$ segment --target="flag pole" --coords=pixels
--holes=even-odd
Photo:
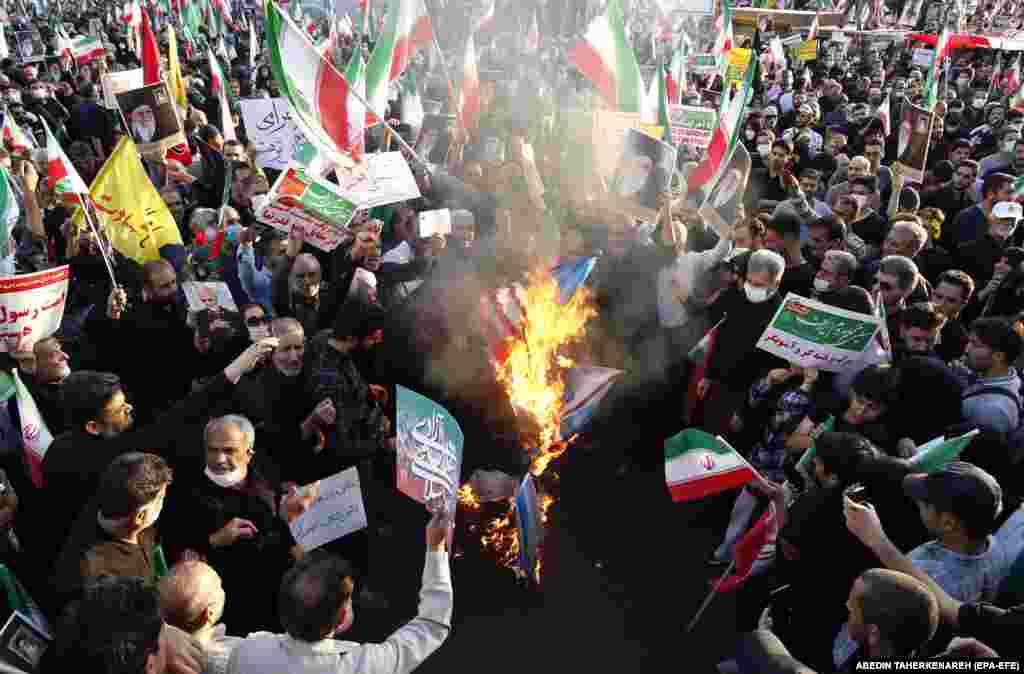
[[[83,213],[86,221],[92,232],[96,238],[105,266],[114,288],[118,287],[112,265],[109,259],[104,240],[100,235],[91,213],[91,196],[84,198],[80,195],[78,195],[83,207]]]
[[[686,632],[691,632],[713,600],[718,593],[718,588],[722,582],[726,579],[735,567],[735,558],[729,562],[725,570],[717,582],[712,584],[712,587],[702,603],[696,614],[687,625]]]
[[[436,35],[436,31],[432,28],[435,24],[433,17],[432,3],[427,0],[425,0],[424,5],[430,17],[432,27],[431,32],[432,43],[434,48],[438,54],[444,75],[448,81],[450,90],[454,91],[454,81],[448,68],[444,54],[441,50]]]

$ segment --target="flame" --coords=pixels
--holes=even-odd
[[[559,304],[559,285],[547,270],[530,273],[527,287],[516,292],[524,317],[521,338],[510,338],[508,356],[503,362],[495,364],[496,379],[505,389],[515,410],[533,428],[521,429],[525,446],[534,448],[528,472],[537,478],[545,474],[552,462],[567,451],[576,436],[563,441],[560,430],[564,391],[564,370],[575,366],[571,359],[557,352],[566,344],[583,336],[587,322],[597,314],[591,292],[581,287],[566,305]],[[505,513],[488,521],[481,539],[482,548],[494,551],[501,565],[516,569],[517,575],[524,576],[523,571],[515,567],[520,547],[519,535],[516,525],[514,501]],[[478,496],[468,483],[458,491],[459,503],[471,510],[479,510],[481,506]],[[548,511],[556,498],[541,492],[539,508],[542,526],[548,522]],[[539,584],[541,576],[542,560],[538,559],[533,578]]]

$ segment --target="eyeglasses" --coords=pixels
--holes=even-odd
[[[253,316],[245,318],[245,323],[247,327],[259,327],[268,323],[269,323],[269,319],[265,316]]]

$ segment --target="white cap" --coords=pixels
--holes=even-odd
[[[1020,204],[1015,202],[1004,201],[996,204],[993,208],[991,217],[1005,219],[1013,219],[1016,223],[1021,220],[1024,213]]]

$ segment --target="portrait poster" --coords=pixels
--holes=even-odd
[[[612,191],[623,210],[651,222],[656,218],[659,209],[657,200],[660,193],[668,192],[676,161],[676,149],[666,142],[651,137],[635,129],[628,129],[626,136],[626,140],[618,167],[615,174]]]
[[[752,164],[752,158],[743,143],[737,143],[732,155],[704,203],[700,208],[700,213],[716,231],[724,231],[727,225],[737,221],[739,208],[742,203]]]
[[[16,47],[18,59],[23,64],[39,62],[45,60],[47,51],[40,34],[35,31],[19,31],[14,33],[14,40]]]
[[[162,155],[171,147],[186,142],[177,108],[172,99],[166,81],[115,94],[125,123],[140,153],[144,155],[155,153]]]
[[[923,183],[933,121],[932,113],[907,101],[903,106],[901,123],[899,128],[897,160],[894,165],[910,183]]]
[[[52,639],[43,631],[26,615],[19,611],[14,611],[0,630],[0,660],[13,666],[21,671],[34,672],[38,671],[44,654],[48,648]]]
[[[143,86],[143,72],[142,67],[130,70],[104,73],[101,77],[101,87],[103,95],[103,106],[109,109],[117,109],[118,105],[116,95],[121,92],[139,88]]]

